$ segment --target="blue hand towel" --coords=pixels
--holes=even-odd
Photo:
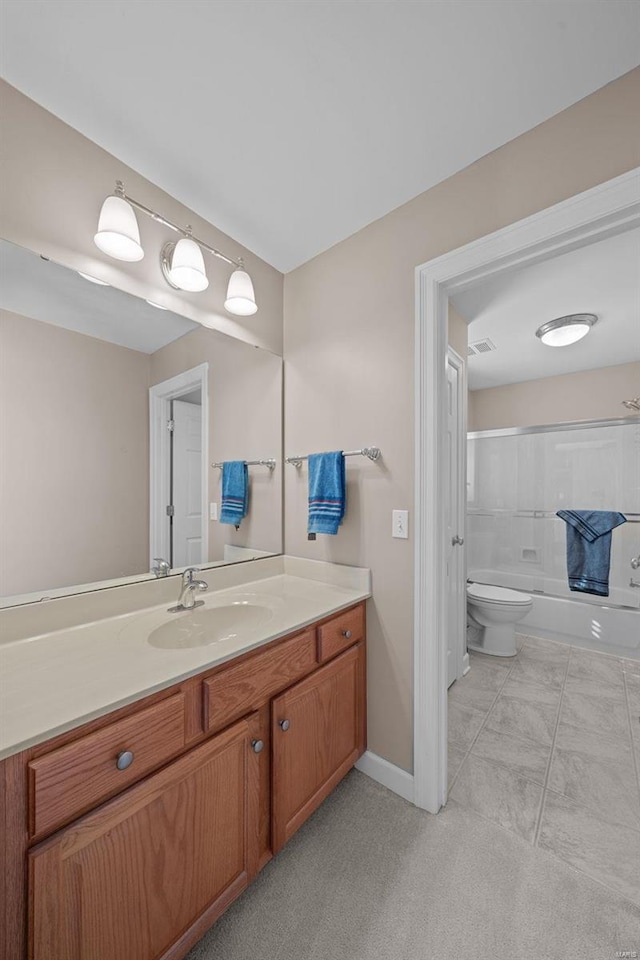
[[[567,569],[570,591],[589,593],[605,597],[609,595],[609,580],[611,532],[614,528],[626,522],[625,516],[616,511],[559,510],[556,515],[566,522]]]
[[[309,486],[309,504],[308,533],[336,534],[344,516],[346,504],[346,482],[344,456],[341,450],[340,451],[308,455]]]
[[[220,522],[234,525],[237,529],[248,511],[248,469],[245,461],[228,461],[222,463],[222,499],[220,517]]]

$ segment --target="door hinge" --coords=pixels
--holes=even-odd
[[[172,418],[167,421],[167,428],[169,432],[173,432],[175,428],[175,422]]]
[[[175,509],[174,505],[167,505],[166,510],[166,515],[169,517],[173,517],[175,513]]]

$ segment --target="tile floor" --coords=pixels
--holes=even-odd
[[[551,641],[520,636],[517,657],[505,659],[470,653],[471,670],[449,689],[449,797],[558,858],[636,904],[640,904],[640,661],[625,660]]]

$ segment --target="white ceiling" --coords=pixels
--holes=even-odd
[[[489,337],[497,347],[496,351],[468,358],[468,384],[472,390],[615,365],[640,359],[640,230],[636,229],[480,284],[452,298],[453,305],[469,323],[469,343]],[[585,339],[560,349],[544,346],[534,333],[546,321],[572,313],[595,313],[599,319]]]
[[[7,241],[0,240],[0,307],[12,312],[149,354],[198,327],[197,323],[167,310],[159,310],[143,300],[109,286],[100,286],[86,280],[74,271],[39,256]]]
[[[148,0],[3,0],[3,70],[8,81],[281,270],[289,270],[636,66],[640,61],[640,4],[635,0],[383,0],[165,0],[151,4]]]

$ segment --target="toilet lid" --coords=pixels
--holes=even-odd
[[[485,602],[491,602],[505,604],[523,605],[532,602],[531,596],[521,592],[497,586],[473,583],[467,586],[467,596],[471,599],[481,600]]]

